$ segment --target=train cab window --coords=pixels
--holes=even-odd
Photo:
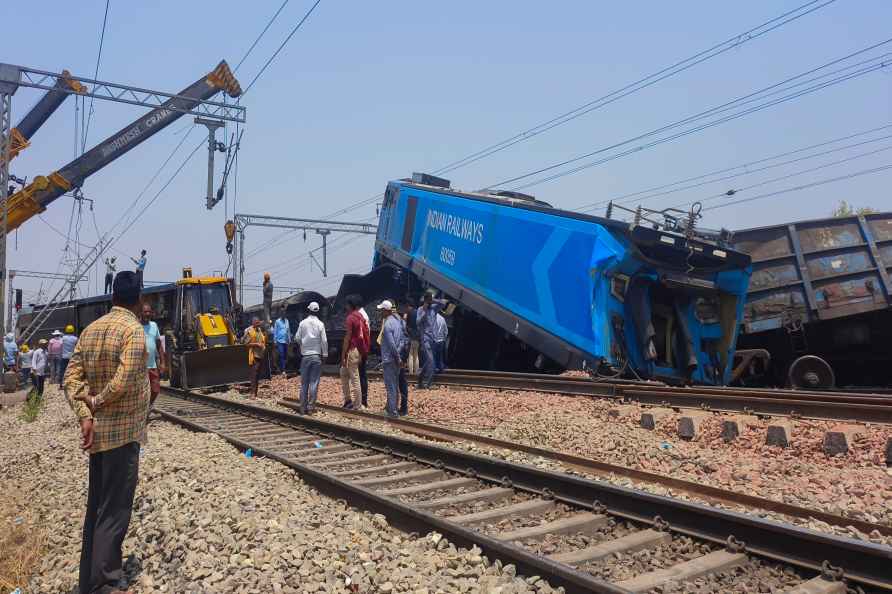
[[[629,281],[629,277],[621,274],[615,274],[610,281],[610,289],[613,296],[621,302],[625,302],[625,296]]]

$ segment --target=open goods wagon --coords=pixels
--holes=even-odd
[[[388,183],[380,213],[373,265],[364,290],[359,278],[348,279],[366,299],[385,297],[416,302],[421,288],[437,288],[459,305],[450,340],[453,366],[493,368],[585,369],[601,375],[660,379],[676,383],[724,384],[730,377],[737,332],[742,316],[750,268],[749,256],[688,234],[560,210],[529,196],[515,193],[460,192],[450,189],[448,181],[420,173],[412,178]]]
[[[892,212],[863,215],[803,221],[734,232],[731,242],[735,249],[751,255],[753,267],[738,347],[763,354],[754,359],[748,374],[739,378],[745,383],[764,383],[814,389],[830,388],[836,386],[892,386],[892,265]]]

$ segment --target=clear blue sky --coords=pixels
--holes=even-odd
[[[611,91],[802,4],[805,0],[732,2],[470,2],[344,2],[325,0],[244,99],[248,112],[238,178],[238,212],[317,218],[383,191],[387,180],[436,168]],[[454,188],[474,189],[624,139],[737,97],[889,37],[892,4],[886,0],[839,0],[832,5],[637,94],[451,174]],[[531,189],[540,198],[567,209],[891,123],[892,73],[887,69],[800,99]],[[221,58],[237,63],[281,1],[141,2],[111,1],[99,79],[176,92],[206,73]],[[119,259],[149,250],[148,280],[173,280],[185,264],[205,273],[225,267],[224,203],[209,213],[204,206],[206,153],[202,148],[140,221],[116,244]],[[8,24],[0,41],[0,61],[93,76],[105,0],[5,3],[0,8],[0,21]],[[892,210],[887,172],[710,212],[704,226],[738,228],[827,215],[839,200]],[[96,224],[102,232],[113,224],[192,125],[186,117],[92,177],[83,192],[95,201]],[[330,279],[310,267],[305,255],[319,238],[296,236],[248,260],[248,281],[259,285],[263,271],[272,270],[275,284],[336,291],[340,274],[369,268],[372,240],[362,237],[329,254]],[[34,138],[33,146],[13,162],[12,173],[21,177],[50,173],[74,155],[74,102],[69,100]],[[65,240],[36,218],[10,239],[10,268],[57,271]],[[888,141],[651,201],[653,207],[689,201],[888,145]],[[311,4],[309,0],[292,0],[236,76],[246,85]],[[88,148],[139,116],[140,108],[97,101]],[[759,188],[768,191],[892,163],[892,150]],[[204,134],[197,127],[142,201],[151,197]],[[71,216],[72,198],[60,198],[43,216],[48,223],[66,232]],[[39,92],[23,89],[14,96],[13,123],[34,103]],[[275,235],[272,230],[249,229],[248,252]],[[87,211],[79,235],[84,244],[96,243],[96,229]],[[376,214],[374,204],[342,216],[342,220],[365,220]],[[40,282],[17,282],[33,297]],[[95,278],[82,291],[93,294]]]

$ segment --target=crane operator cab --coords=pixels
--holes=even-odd
[[[190,269],[185,267],[182,279],[178,280],[171,328],[165,334],[168,350],[171,387],[190,388],[218,386],[249,381],[248,350],[246,346],[239,343],[235,332],[232,280],[224,277],[193,277]],[[267,365],[260,373],[268,378],[269,370]]]

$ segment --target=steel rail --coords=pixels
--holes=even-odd
[[[703,410],[726,413],[738,413],[768,416],[782,416],[807,419],[892,424],[892,397],[881,394],[848,393],[708,387],[678,387],[652,384],[648,382],[596,382],[586,378],[573,378],[523,373],[483,372],[464,370],[453,370],[435,376],[434,383],[439,385],[500,390],[530,391],[611,399],[619,403],[637,403],[648,406]]]
[[[335,440],[483,480],[508,485],[515,489],[584,509],[605,509],[610,514],[636,522],[656,526],[666,522],[672,532],[722,545],[734,540],[744,542],[748,553],[818,572],[829,563],[841,567],[844,578],[878,590],[892,591],[889,569],[892,565],[892,548],[843,537],[819,533],[794,526],[590,480],[386,434],[379,433],[206,395],[164,389],[167,393],[183,400],[237,413],[264,422],[298,428]],[[543,558],[370,491],[270,451],[254,449],[299,471],[304,478],[325,492],[347,499],[353,505],[384,512],[395,525],[421,531],[437,530],[460,545],[477,544],[490,558],[513,559],[521,571],[546,577],[553,585],[565,587],[568,592],[623,592],[621,588],[592,578],[567,566]],[[176,412],[163,413],[165,417],[198,430],[215,432],[241,448],[254,446]]]
[[[387,424],[406,432],[441,441],[467,441],[527,453],[599,474],[611,474],[654,484],[700,496],[714,501],[747,506],[803,519],[815,519],[840,528],[854,527],[862,533],[869,534],[875,530],[884,536],[892,536],[892,526],[884,525],[794,505],[783,502],[720,488],[619,465],[612,464],[559,451],[462,431],[448,427],[401,418],[391,419],[378,414],[322,404],[317,404],[318,408],[327,412],[360,418],[364,420]],[[294,399],[281,399],[278,404],[299,411],[299,404]]]

